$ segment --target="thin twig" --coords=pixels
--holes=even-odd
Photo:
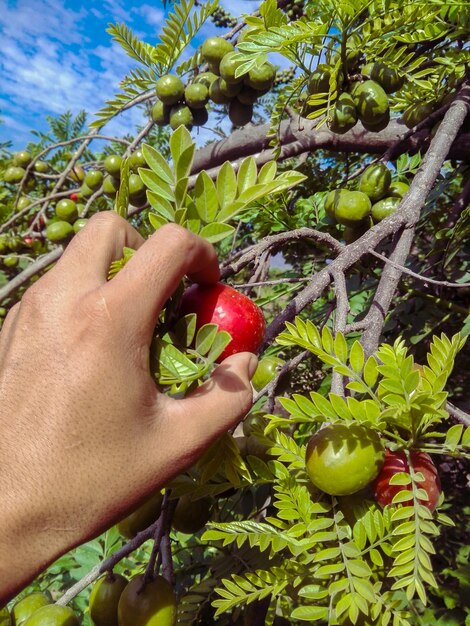
[[[448,401],[445,406],[445,408],[453,419],[461,423],[466,427],[470,427],[470,415],[454,405]]]
[[[334,285],[336,300],[336,312],[334,326],[334,330],[335,334],[340,333],[344,333],[346,326],[349,309],[349,305],[346,282],[345,276],[343,272],[335,270],[332,274]],[[332,378],[331,391],[341,396],[344,396],[344,377],[337,372],[333,371]]]

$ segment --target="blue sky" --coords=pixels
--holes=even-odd
[[[47,128],[45,115],[58,115],[68,110],[75,114],[83,108],[91,115],[119,90],[119,82],[129,69],[136,65],[111,38],[105,31],[109,23],[124,22],[141,38],[150,43],[156,43],[164,18],[163,1],[103,0],[99,3],[68,0],[0,0],[0,33],[2,44],[0,64],[0,142],[10,140],[16,150],[32,138],[31,129],[43,130]],[[141,113],[135,109],[108,124],[105,131],[118,137],[142,122]],[[235,15],[256,10],[259,2],[255,0],[221,0],[220,4]],[[209,21],[203,28],[194,44],[194,50],[206,36],[222,33]]]

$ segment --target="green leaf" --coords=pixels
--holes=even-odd
[[[262,184],[271,182],[275,179],[277,171],[277,163],[274,161],[270,161],[263,165],[259,173],[257,183]]]
[[[301,606],[296,608],[292,611],[291,618],[296,619],[302,621],[315,621],[324,620],[328,618],[329,609],[325,607],[313,606]]]
[[[178,163],[180,159],[182,154],[189,148],[193,145],[193,143],[190,132],[184,126],[180,126],[177,130],[173,132],[170,138],[170,150],[173,161],[175,171],[178,171]]]
[[[204,238],[211,243],[216,243],[222,240],[231,235],[235,232],[235,228],[227,224],[213,223],[207,225],[202,228],[199,234]]]
[[[254,186],[256,182],[257,178],[257,170],[255,161],[253,157],[246,157],[243,161],[239,169],[237,179],[239,194],[241,195],[244,191],[248,190]]]
[[[359,341],[355,341],[351,349],[349,357],[350,364],[353,371],[359,374],[361,373],[364,365],[364,352],[362,346]]]
[[[217,178],[217,193],[219,204],[222,209],[231,204],[235,200],[237,193],[237,180],[236,175],[230,162],[226,161],[219,170]]]
[[[172,170],[168,164],[166,159],[154,148],[147,144],[142,144],[142,151],[147,164],[153,172],[157,174],[161,179],[169,185],[173,185],[175,181],[174,175]]]
[[[118,192],[115,203],[115,210],[119,215],[125,219],[127,219],[128,214],[129,200],[129,168],[128,159],[124,159],[121,165],[120,171],[121,175],[120,184]]]
[[[205,171],[202,171],[197,178],[194,190],[194,198],[197,210],[199,215],[204,222],[209,223],[213,222],[216,216],[218,207],[218,198],[216,188],[212,180]]]
[[[167,221],[171,222],[174,221],[174,208],[171,202],[161,196],[150,191],[147,191],[146,195],[149,202],[153,209],[159,214]]]
[[[195,151],[195,145],[193,144],[183,150],[179,157],[177,164],[175,166],[175,171],[177,180],[185,179],[189,176],[191,169]]]
[[[204,324],[198,331],[196,337],[195,349],[199,354],[204,355],[208,352],[213,344],[218,331],[218,324]]]
[[[169,201],[174,201],[174,194],[170,185],[164,181],[154,172],[148,169],[139,168],[139,175],[142,180],[148,189],[155,194]]]
[[[377,363],[376,359],[371,355],[367,360],[364,368],[363,377],[365,382],[368,386],[372,388],[375,386],[378,376]]]

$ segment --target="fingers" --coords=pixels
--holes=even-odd
[[[180,472],[195,462],[208,445],[241,420],[251,407],[253,396],[250,381],[258,364],[256,356],[245,351],[225,359],[217,368],[210,379],[190,396],[182,400],[176,400],[165,397],[166,403],[164,414],[165,422],[159,425],[158,437],[171,443],[174,462],[172,473]],[[151,458],[155,458],[155,449],[159,449],[157,437],[151,444],[153,448],[150,452]]]
[[[116,277],[106,285],[103,293],[110,309],[118,311],[130,329],[138,329],[149,342],[160,311],[164,304],[177,287],[183,276],[188,275],[196,282],[205,283],[217,282],[219,275],[218,261],[214,249],[209,243],[186,229],[174,224],[169,224],[162,227],[140,247],[138,251]]]

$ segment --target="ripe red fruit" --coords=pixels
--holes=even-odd
[[[34,241],[33,237],[29,235],[25,235],[23,238],[24,244],[29,247],[30,247],[33,245]]]
[[[76,202],[78,201],[78,194],[74,192],[74,193],[71,194],[69,198],[73,201]]]
[[[260,346],[264,336],[265,328],[265,321],[261,310],[251,299],[232,288],[221,283],[210,285],[194,285],[187,289],[182,297],[181,310],[182,314],[197,313],[197,328],[209,323],[217,324],[220,330],[226,330],[232,337],[231,341],[216,361],[220,362],[228,356],[245,351],[256,352]]]
[[[395,474],[403,472],[410,473],[410,467],[405,453],[402,451],[391,452],[387,450],[383,467],[373,485],[375,499],[383,507],[391,503],[395,495],[403,490],[411,490],[411,485],[391,485],[390,480]],[[428,496],[428,500],[419,500],[419,502],[425,506],[432,512],[436,509],[441,491],[441,487],[437,469],[429,455],[423,452],[415,451],[411,451],[411,464],[415,473],[420,472],[424,477],[424,481],[416,484],[421,488],[425,490]]]

